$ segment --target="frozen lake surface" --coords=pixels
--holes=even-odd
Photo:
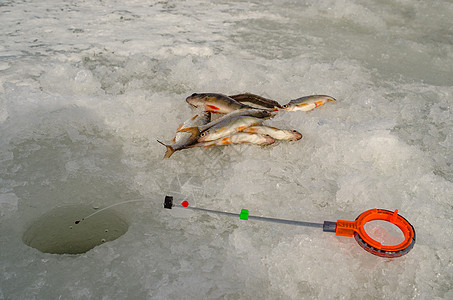
[[[89,1],[10,1],[0,2],[0,257],[0,299],[429,299],[453,299],[453,112],[453,4],[449,1],[337,1],[125,1],[111,0]],[[286,103],[291,99],[312,94],[327,94],[338,100],[309,112],[282,112],[268,124],[300,131],[304,138],[295,142],[279,142],[265,147],[246,145],[178,151],[168,160],[162,161],[166,149],[155,140],[170,141],[180,123],[194,114],[184,98],[195,92],[216,92],[230,95],[250,92]],[[165,195],[173,195],[176,201],[189,200],[190,205],[235,213],[246,207],[253,215],[317,222],[340,219],[352,220],[369,208],[396,209],[413,224],[418,238],[412,252],[400,258],[384,259],[365,252],[352,238],[340,237],[316,229],[249,221],[185,210],[166,210],[161,207]],[[149,199],[116,206],[109,210],[123,221],[127,232],[116,240],[108,241],[82,254],[46,254],[24,244],[24,233],[40,218],[61,207],[82,207],[84,212],[135,199]],[[48,226],[74,231],[72,216],[66,215],[60,224]],[[104,233],[114,228],[102,222]]]

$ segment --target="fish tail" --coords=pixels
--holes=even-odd
[[[156,141],[163,145],[167,148],[167,150],[164,156],[164,159],[168,159],[176,150],[175,150],[169,145],[167,145],[162,142],[158,140]]]

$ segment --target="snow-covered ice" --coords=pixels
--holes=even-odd
[[[24,1],[14,0],[0,2],[0,243],[0,299],[453,299],[453,153],[453,22],[453,4],[449,1],[340,1],[336,0],[310,1],[167,1],[69,0]],[[329,94],[338,100],[310,112],[283,112],[268,122],[274,126],[297,130],[305,136],[298,142],[280,142],[264,147],[247,145],[177,151],[168,161],[161,160],[166,149],[155,140],[169,142],[179,124],[193,114],[184,98],[195,92],[217,92],[231,95],[249,91],[284,103],[295,98],[312,94]],[[360,249],[353,238],[338,237],[315,229],[241,220],[223,216],[161,208],[165,194],[175,196],[175,201],[187,200],[194,206],[237,213],[245,207],[254,215],[316,222],[355,219],[361,212],[374,207],[398,211],[412,223],[418,236],[412,252],[398,259],[382,259]],[[99,208],[125,201],[144,198],[150,200],[111,207],[129,226],[125,235],[78,255],[46,254],[24,244],[22,236],[33,222],[55,208],[75,205]]]

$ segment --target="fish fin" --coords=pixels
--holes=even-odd
[[[209,111],[216,113],[220,110],[220,108],[214,105],[209,104],[205,104],[205,107],[212,110]]]
[[[316,105],[315,108],[323,105],[324,103],[324,101],[320,100],[321,101],[316,101],[315,104]]]
[[[249,133],[258,133],[259,129],[257,127],[251,126],[253,127],[244,128],[246,129],[242,130],[242,132]]]
[[[281,108],[281,106],[277,101],[259,96],[251,93],[245,92],[247,93],[228,96],[231,98],[241,103],[245,103],[244,102],[253,104],[270,109],[277,107],[277,108]]]
[[[178,132],[183,128],[184,124],[182,124],[177,128],[176,132]]]
[[[180,130],[180,132],[187,132],[191,134],[191,135],[187,142],[187,145],[189,145],[193,143],[197,142],[197,140],[200,135],[200,131],[198,127],[194,126],[195,127],[191,127],[185,128]]]
[[[229,137],[225,137],[224,139],[223,137],[219,143],[221,145],[228,145],[232,143],[231,140],[231,138]]]
[[[167,148],[167,150],[164,156],[164,159],[166,159],[170,157],[171,157],[171,155],[177,150],[175,150],[169,145],[167,145],[162,142],[158,140],[156,141],[163,145]]]
[[[310,104],[305,103],[301,103],[296,105],[298,107],[304,107]]]
[[[192,139],[196,140],[200,133],[200,129],[199,131],[198,127],[194,126],[195,127],[190,127],[181,129],[180,132],[187,132],[192,134],[190,138],[191,139]]]

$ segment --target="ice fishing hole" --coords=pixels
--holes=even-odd
[[[389,222],[381,220],[375,220],[367,222],[364,227],[367,234],[374,240],[386,246],[393,246],[397,245],[401,243],[405,240],[403,232],[395,225]]]
[[[97,210],[91,206],[83,205],[72,205],[68,206],[58,207],[46,213],[33,222],[25,232],[22,239],[25,244],[38,250],[44,253],[61,254],[82,254],[97,246],[114,240],[122,236],[127,232],[129,225],[112,209],[106,210],[99,213],[76,224],[74,220],[80,220],[84,217],[91,214]]]

